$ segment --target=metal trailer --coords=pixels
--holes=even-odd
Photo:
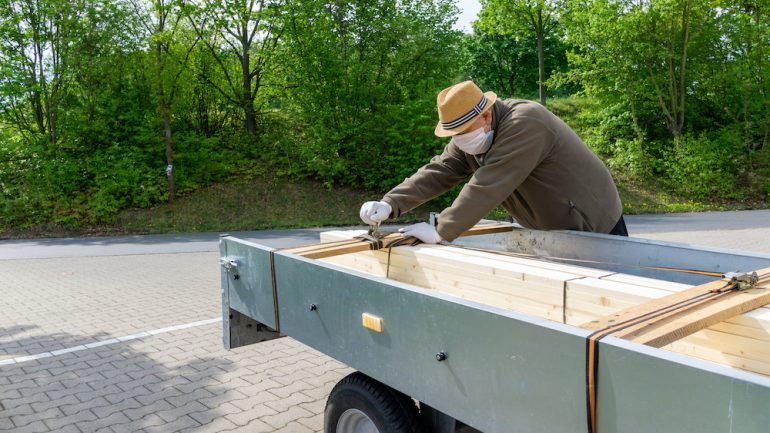
[[[420,430],[413,422],[419,409],[423,431],[442,433],[461,431],[467,425],[484,432],[583,433],[588,430],[586,390],[586,330],[524,315],[314,260],[223,235],[220,241],[224,345],[229,349],[287,335],[359,371],[336,385],[327,403],[325,425],[326,432],[372,432],[391,433]],[[770,378],[611,337],[600,341],[598,372],[598,433],[693,433],[770,433]],[[722,271],[753,270],[770,266],[770,255],[579,232],[551,232],[517,229],[509,233],[461,238],[454,243],[544,256],[596,261],[593,267],[690,284],[706,283],[708,277],[628,267],[624,265],[664,266]],[[382,332],[373,332],[361,326],[363,312],[384,319]]]

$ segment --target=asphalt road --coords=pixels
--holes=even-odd
[[[649,215],[629,215],[625,218],[631,236],[660,240],[762,252],[770,252],[770,210],[711,212]],[[0,260],[9,259],[104,256],[121,255],[182,253],[217,251],[220,233],[181,234],[111,237],[97,237],[0,241]],[[313,243],[318,241],[319,232],[338,229],[333,227],[307,229],[251,231],[228,233],[234,236],[272,247],[281,248]]]

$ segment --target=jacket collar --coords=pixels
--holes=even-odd
[[[499,124],[502,118],[505,117],[506,112],[510,111],[510,107],[506,106],[502,100],[498,99],[493,105],[491,109],[493,117],[492,124],[492,129],[498,132],[499,128]]]

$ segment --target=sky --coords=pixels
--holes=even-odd
[[[457,22],[455,25],[456,29],[464,31],[466,33],[471,33],[472,29],[471,22],[476,20],[481,7],[479,0],[458,0],[458,6],[461,11]]]

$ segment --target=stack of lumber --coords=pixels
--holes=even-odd
[[[306,258],[317,259],[369,250],[375,250],[392,246],[405,245],[413,245],[419,242],[416,238],[407,236],[397,232],[385,234],[379,237],[365,236],[364,239],[355,239],[348,237],[341,239],[332,240],[318,244],[295,247],[283,250],[286,252],[302,256]],[[488,224],[479,224],[463,232],[460,236],[471,236],[498,233],[508,232],[512,231],[514,226],[509,223],[492,223]],[[355,236],[364,235],[364,231]]]
[[[440,245],[420,245],[392,248],[388,267],[388,249],[358,252],[323,258],[322,261],[380,276],[426,288],[477,302],[550,320],[578,326],[624,309],[692,287],[688,285],[566,264]],[[765,307],[734,317],[668,345],[662,348],[702,359],[770,376],[770,308]],[[332,231],[322,233],[321,242],[330,242],[348,239],[362,233],[358,231]]]

